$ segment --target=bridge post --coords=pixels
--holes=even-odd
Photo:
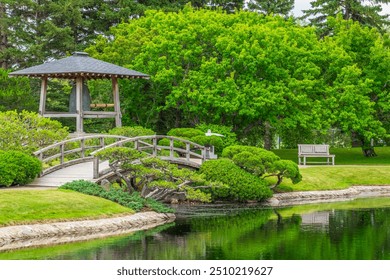
[[[60,155],[61,153],[60,160],[60,164],[63,164],[64,162],[64,156],[65,148],[65,144],[61,144],[63,145],[60,145]]]
[[[105,144],[104,137],[99,137],[100,145],[101,148],[103,148]]]
[[[188,143],[186,143],[186,160],[189,161],[190,161],[190,144]]]
[[[84,158],[85,156],[85,139],[81,139],[80,142],[81,154],[81,158]]]
[[[170,140],[170,148],[169,146],[170,150],[170,158],[173,158],[174,156],[174,141],[171,137]]]
[[[96,156],[94,156],[93,161],[93,179],[95,179],[99,178],[99,158]]]
[[[157,155],[157,136],[156,136],[152,139],[153,143],[153,153],[152,153],[155,158]]]

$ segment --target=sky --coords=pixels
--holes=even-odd
[[[294,15],[297,16],[301,16],[303,13],[300,11],[303,10],[311,8],[310,3],[312,0],[295,0],[295,7],[293,11]],[[390,14],[390,6],[388,3],[387,5],[383,5],[383,12],[389,14]]]

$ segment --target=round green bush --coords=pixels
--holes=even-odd
[[[195,129],[198,129],[205,133],[209,130],[214,133],[222,134],[223,136],[224,137],[219,137],[223,143],[223,147],[226,147],[237,144],[237,136],[232,130],[234,129],[230,126],[226,126],[214,124],[209,124],[201,123],[203,124],[198,124]]]
[[[173,136],[190,140],[191,138],[204,135],[204,131],[203,133],[201,130],[193,128],[173,128],[175,129],[171,129],[167,134],[169,136]]]
[[[153,130],[139,126],[124,126],[122,127],[117,127],[112,129],[108,131],[108,134],[113,135],[119,135],[129,137],[145,136],[154,135],[156,134]]]
[[[26,153],[31,153],[54,143],[64,140],[68,135],[68,128],[62,126],[61,122],[42,117],[36,113],[25,111],[20,112],[12,111],[8,111],[4,112],[0,112],[0,149],[3,150],[16,151],[14,150],[22,151]]]
[[[0,154],[0,186],[23,185],[32,182],[42,170],[42,164],[38,159],[34,157],[19,151],[2,151]]]
[[[256,200],[259,201],[263,200],[272,196],[272,192],[269,188],[264,180],[247,172],[236,165],[230,159],[219,159],[217,160],[210,160],[203,163],[200,169],[201,173],[205,174],[207,180],[214,181],[218,181],[229,186],[229,192],[228,199],[238,201]]]

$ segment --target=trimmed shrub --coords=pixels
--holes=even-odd
[[[117,127],[112,129],[108,131],[108,134],[113,135],[119,135],[129,137],[146,136],[150,135],[154,135],[156,134],[153,130],[139,126],[132,126],[134,127],[128,126],[124,126],[122,127]]]
[[[221,138],[222,137],[214,136],[210,136],[200,135],[202,136],[198,136],[191,138],[191,142],[192,141],[201,145],[206,146],[214,146],[214,149],[215,153],[219,154],[222,152],[223,148],[223,142]]]
[[[203,163],[200,169],[201,173],[205,174],[207,180],[214,181],[218,181],[229,186],[228,199],[239,201],[255,200],[259,201],[271,197],[272,193],[268,187],[266,181],[247,172],[236,165],[230,159],[219,159],[217,160],[210,160]]]
[[[237,144],[237,135],[233,132],[232,131],[232,127],[230,126],[226,126],[214,124],[207,124],[203,123],[203,124],[196,125],[196,129],[200,129],[205,134],[210,128],[211,132],[221,134],[225,136],[223,137],[217,137],[222,140],[223,144],[223,148]]]
[[[236,155],[243,152],[246,152],[258,157],[261,158],[264,165],[268,165],[271,163],[280,159],[277,155],[270,151],[257,147],[252,146],[234,145],[235,146],[230,146],[223,149],[222,156],[225,157],[232,159]]]
[[[0,150],[14,150],[23,151],[27,153],[30,153],[39,149],[47,146],[56,142],[64,140],[68,135],[68,129],[63,127],[61,123],[57,121],[42,117],[35,113],[24,111],[19,113],[15,111],[9,111],[5,112],[0,112]]]
[[[32,182],[37,176],[41,172],[42,168],[41,162],[36,158],[19,151],[0,151],[0,186],[23,185]]]
[[[220,154],[224,146],[223,137],[215,136],[206,136],[202,130],[193,128],[176,128],[170,130],[166,135],[171,136],[182,138],[204,146],[213,146],[216,153]],[[178,141],[174,141],[174,147],[185,148],[185,143],[175,143]],[[164,145],[169,145],[169,140],[165,139],[159,140],[159,144]]]
[[[250,146],[244,146],[236,145],[228,147],[223,150],[223,156],[232,159],[234,163],[246,171],[254,175],[265,178],[271,176],[276,176],[277,180],[276,184],[270,188],[278,187],[284,178],[290,178],[293,183],[295,184],[301,181],[302,177],[300,173],[297,165],[295,162],[288,160],[282,160],[276,155],[274,153],[261,148]]]
[[[119,189],[112,188],[108,191],[102,188],[102,187],[95,183],[83,180],[77,180],[65,184],[60,187],[60,189],[64,189],[76,191],[82,193],[99,197],[107,199],[117,203],[121,205],[132,209],[138,212],[143,209],[141,208],[147,207],[157,212],[162,212],[166,213],[171,212],[174,210],[152,199],[145,199],[140,196],[137,192],[130,194]]]
[[[169,136],[174,136],[190,140],[190,139],[194,137],[199,136],[205,135],[204,132],[198,129],[192,128],[173,128],[175,129],[171,129],[167,134]]]

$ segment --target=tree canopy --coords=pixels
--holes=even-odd
[[[204,123],[213,123],[231,126],[243,141],[252,135],[265,135],[268,128],[287,136],[291,131],[326,130],[333,127],[357,134],[364,141],[373,138],[386,137],[386,127],[388,112],[388,87],[389,71],[385,70],[389,62],[388,39],[376,30],[351,21],[335,18],[329,22],[334,30],[332,37],[318,38],[314,28],[304,27],[278,16],[267,17],[256,13],[242,11],[232,14],[207,10],[195,10],[188,6],[178,13],[166,13],[159,11],[147,11],[144,17],[119,25],[111,30],[113,38],[101,37],[94,46],[87,50],[94,56],[151,74],[151,80],[121,84],[126,94],[123,101],[125,112],[124,118],[127,123],[140,123],[164,132],[173,127],[186,127]],[[143,104],[148,110],[139,110],[138,104]]]
[[[248,7],[250,10],[259,12],[265,15],[272,15],[270,14],[287,16],[290,14],[294,7],[294,0],[249,0],[248,3]]]
[[[390,3],[390,0],[318,0],[310,2],[312,8],[304,11],[303,19],[308,19],[311,24],[321,28],[325,28],[327,19],[330,16],[335,17],[339,14],[341,14],[343,19],[348,20],[352,20],[360,22],[363,25],[377,28],[378,30],[382,30],[389,25],[388,19],[389,15],[383,15],[379,13],[383,10],[381,4],[386,4]]]
[[[157,9],[169,12],[180,11],[189,0],[183,0],[176,1],[168,0],[159,1],[153,0],[126,0],[122,1],[110,0],[17,0],[1,0],[0,5],[0,67],[7,69],[13,67],[26,67],[42,63],[53,58],[59,58],[75,51],[82,51],[93,42],[97,35],[106,34],[112,26],[140,17],[149,9]],[[192,5],[196,7],[220,8],[230,12],[242,8],[244,0],[193,0]]]

